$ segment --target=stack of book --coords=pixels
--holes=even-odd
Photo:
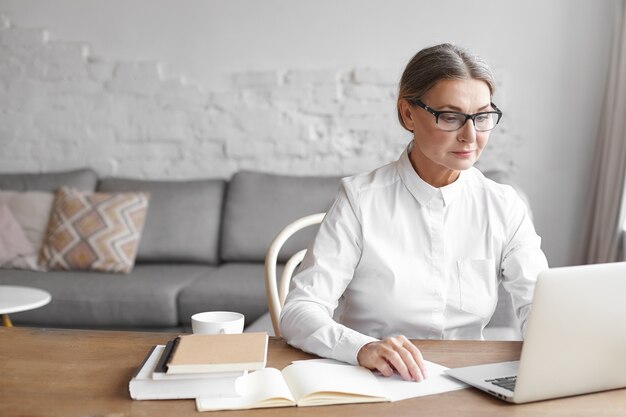
[[[129,382],[130,398],[139,400],[212,398],[234,397],[239,395],[235,388],[235,381],[249,371],[263,369],[266,364],[268,339],[267,333],[246,333],[242,334],[188,335],[180,336],[163,345],[154,345]]]

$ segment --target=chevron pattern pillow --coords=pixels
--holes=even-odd
[[[49,269],[74,270],[91,270],[128,273],[132,270],[147,212],[149,195],[143,192],[123,193],[89,193],[63,187],[56,193],[45,238],[39,256],[39,264]]]

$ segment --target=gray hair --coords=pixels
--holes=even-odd
[[[399,105],[400,99],[407,99],[410,103],[420,99],[441,79],[474,79],[484,81],[488,86],[493,97],[495,89],[495,83],[492,71],[483,59],[473,54],[467,50],[451,44],[445,43],[423,49],[416,54],[407,65],[400,80],[398,98],[398,117],[402,126],[408,130],[401,116]]]

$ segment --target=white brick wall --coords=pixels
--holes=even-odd
[[[5,15],[0,18],[0,171],[45,171],[91,166],[100,174],[152,178],[226,177],[238,169],[255,169],[273,172],[304,174],[347,174],[371,169],[396,158],[410,138],[396,120],[395,99],[399,74],[386,68],[321,69],[313,70],[293,69],[229,74],[230,83],[218,91],[207,91],[203,86],[187,84],[183,79],[165,78],[158,62],[112,62],[96,57],[82,43],[50,42],[46,30],[15,27]],[[496,152],[487,164],[510,168],[511,164],[503,152]]]

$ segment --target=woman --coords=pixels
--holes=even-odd
[[[281,333],[290,344],[309,352],[374,369],[389,377],[395,371],[405,379],[419,381],[426,377],[422,354],[408,339],[482,339],[482,332],[494,312],[499,281],[512,296],[513,306],[524,330],[530,309],[536,276],[548,266],[525,205],[512,188],[486,179],[474,166],[502,114],[491,100],[495,86],[491,71],[481,59],[453,45],[443,44],[420,51],[408,64],[399,83],[398,114],[401,125],[413,134],[413,139],[399,160],[368,173],[344,179],[336,199],[326,216],[293,282],[281,316]]]

